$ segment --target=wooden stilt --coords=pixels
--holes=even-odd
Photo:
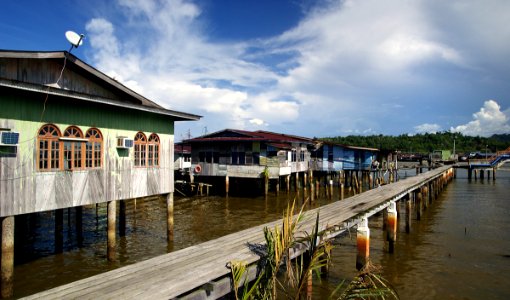
[[[227,197],[229,193],[229,179],[228,174],[225,178],[225,192]]]
[[[119,236],[125,236],[126,234],[126,205],[125,200],[120,200],[119,203]]]
[[[356,269],[361,270],[365,264],[369,261],[370,246],[370,230],[368,226],[368,220],[364,217],[359,225],[358,223],[357,234],[357,246]]]
[[[412,198],[414,194],[412,192],[407,194],[409,199],[408,199],[405,204],[406,204],[406,222],[405,227],[406,233],[410,233],[411,223],[411,212]]]
[[[290,191],[290,175],[288,175],[285,177],[286,185],[286,190],[288,194]]]
[[[116,244],[116,201],[109,201],[107,204],[107,257],[108,261],[115,261],[116,257],[116,250],[115,252]]]
[[[1,229],[2,239],[1,237],[2,242],[1,265],[1,279],[0,283],[1,289],[1,298],[9,298],[13,296],[13,284],[14,262],[14,235],[15,217],[13,216],[1,217],[2,226]]]
[[[168,242],[173,241],[174,235],[174,198],[173,191],[166,196],[167,216],[167,240]]]
[[[422,210],[422,195],[421,188],[419,188],[416,193],[415,195],[417,215],[417,220],[421,220]]]
[[[75,225],[76,229],[77,241],[78,247],[82,247],[83,245],[83,207],[81,206],[77,206],[75,209],[75,215],[76,221]]]
[[[77,241],[78,247],[82,247],[83,245],[83,207],[78,205],[75,209],[75,228],[77,237]]]
[[[55,253],[62,253],[63,251],[63,218],[64,210],[62,209],[56,209],[55,212],[55,229],[54,233],[55,243]]]

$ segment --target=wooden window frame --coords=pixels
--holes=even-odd
[[[63,162],[63,169],[67,171],[77,170],[81,170],[85,169],[85,150],[86,144],[83,133],[79,127],[75,126],[69,126],[64,132],[64,138],[68,139],[62,139],[62,148],[63,152],[62,156]],[[70,151],[70,167],[66,169],[66,156],[68,155],[68,151]],[[68,142],[70,146],[70,150],[66,150],[66,145]]]
[[[156,168],[160,167],[160,140],[159,136],[155,133],[152,133],[149,137],[147,144],[147,167],[151,167]]]
[[[102,167],[103,163],[103,136],[100,130],[96,128],[89,128],[86,133],[84,137],[88,140],[85,144],[84,160],[85,164],[84,165],[85,169],[97,169]],[[99,146],[99,151],[96,150]]]
[[[138,132],[135,136],[134,141],[134,167],[137,167],[142,168],[147,167],[147,139],[146,135],[142,132]]]
[[[52,124],[45,124],[39,128],[37,139],[37,148],[36,153],[37,157],[36,162],[38,171],[46,171],[48,172],[61,170],[63,164],[62,149],[62,144],[59,139],[61,137],[61,133],[59,129],[56,125]],[[46,165],[42,167],[41,164],[41,159],[43,156],[46,163]],[[41,150],[41,142],[47,142],[46,147]],[[42,155],[41,151],[45,151],[46,155]],[[54,162],[57,167],[52,167]],[[56,154],[57,158],[54,157]]]

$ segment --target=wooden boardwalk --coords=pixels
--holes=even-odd
[[[264,244],[263,228],[280,225],[281,220],[258,226],[177,251],[107,272],[29,296],[27,299],[165,299],[179,298],[193,290],[196,290],[187,298],[206,299],[215,299],[230,292],[229,270],[226,265],[232,260],[240,260],[252,265],[260,259],[251,246]],[[310,233],[318,210],[320,213],[320,227],[331,237],[339,234],[358,223],[361,217],[368,217],[387,207],[391,201],[396,201],[425,184],[444,176],[452,166],[446,166],[359,194],[306,212],[302,229]]]

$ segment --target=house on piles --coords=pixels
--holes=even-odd
[[[115,218],[115,202],[122,200],[157,195],[172,195],[174,190],[173,182],[174,156],[174,122],[198,120],[200,116],[166,109],[137,93],[65,51],[48,52],[10,51],[0,50],[0,213],[3,223],[11,224],[15,215],[54,210],[57,217],[66,208],[76,207],[80,216],[82,206],[108,202],[108,218]],[[4,230],[1,234],[5,237],[13,233]]]
[[[196,180],[222,185],[221,181],[225,181],[225,191],[228,195],[230,183],[235,182],[232,186],[239,189],[250,184],[253,191],[254,182],[260,187],[265,182],[267,192],[267,186],[271,181],[279,190],[280,182],[285,181],[288,190],[293,179],[294,185],[300,182],[300,173],[305,175],[309,168],[309,162],[314,144],[313,140],[308,138],[265,131],[249,131],[231,129],[227,129],[217,132],[184,141],[191,146],[191,171]]]
[[[367,175],[372,170],[373,164],[376,160],[376,157],[379,150],[375,148],[362,147],[339,144],[320,140],[315,140],[316,146],[315,150],[311,153],[310,169],[317,173],[331,173],[336,174],[341,173],[346,180],[346,184],[349,184],[346,179],[351,179],[352,174],[353,175],[360,177]]]

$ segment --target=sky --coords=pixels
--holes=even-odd
[[[265,130],[311,137],[384,134],[393,135],[449,131],[475,136],[510,133],[510,28],[509,24],[510,0],[455,1],[427,0],[361,0],[357,1],[303,0],[71,0],[10,1],[4,0],[0,12],[0,49],[41,51],[68,50],[70,46],[64,36],[65,31],[70,30],[86,35],[83,45],[71,51],[74,55],[142,95],[167,108],[203,116],[199,122],[177,122],[175,130],[176,141],[229,128],[249,130]]]

